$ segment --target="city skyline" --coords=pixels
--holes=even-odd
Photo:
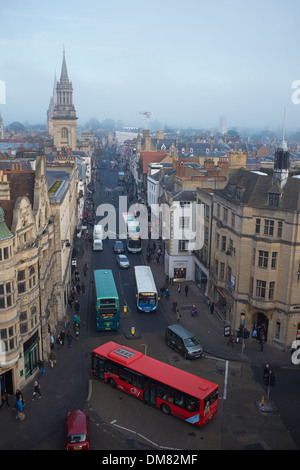
[[[300,129],[300,106],[292,97],[296,90],[291,87],[300,77],[300,67],[297,61],[297,45],[299,38],[297,21],[300,5],[296,0],[265,0],[261,3],[255,0],[248,4],[232,0],[225,3],[218,0],[208,3],[203,1],[187,0],[184,5],[180,1],[156,0],[148,4],[130,0],[124,2],[117,0],[108,3],[91,0],[86,7],[78,1],[51,2],[51,6],[32,0],[26,3],[16,0],[13,8],[8,5],[0,6],[2,22],[0,69],[0,83],[5,84],[5,102],[0,102],[0,112],[6,126],[14,121],[46,124],[46,115],[54,85],[54,77],[59,81],[64,47],[69,77],[74,87],[74,102],[79,125],[83,125],[92,118],[99,120],[111,119],[123,121],[124,125],[144,127],[145,121],[142,111],[153,112],[152,119],[173,127],[218,128],[220,116],[226,116],[228,128],[236,127],[257,128],[280,131],[283,123],[283,110],[286,106],[286,132]]]

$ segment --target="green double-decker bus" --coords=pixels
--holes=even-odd
[[[97,331],[114,330],[118,330],[120,325],[119,302],[119,298],[112,271],[108,269],[94,270],[94,299],[96,310],[96,327]]]

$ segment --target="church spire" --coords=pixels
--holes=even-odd
[[[69,81],[67,69],[65,55],[65,48],[63,48],[63,59],[61,72],[61,76],[60,78],[61,82],[64,81]]]
[[[286,112],[284,108],[284,119],[283,134],[283,138],[275,152],[274,166],[273,175],[273,182],[278,182],[282,189],[286,183],[288,177],[290,162],[290,153],[288,149],[287,143],[285,140],[285,126],[286,116],[285,114]]]

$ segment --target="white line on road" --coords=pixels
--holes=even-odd
[[[224,384],[223,399],[226,400],[227,396],[227,391],[228,375],[228,364],[229,364],[228,360],[226,360],[225,367],[225,377]]]
[[[109,423],[116,427],[132,433],[135,434],[140,437],[154,446],[158,448],[164,449],[175,450],[182,450],[180,449],[179,449],[168,447],[161,446],[155,443],[141,434],[135,431],[128,428],[126,428],[117,424],[117,420],[114,420]]]

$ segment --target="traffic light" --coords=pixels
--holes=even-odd
[[[264,374],[264,382],[266,385],[270,385],[270,382],[272,374],[270,370],[269,372]]]
[[[271,371],[270,376],[270,386],[272,386],[272,387],[276,385],[277,381],[277,376],[273,373]]]

